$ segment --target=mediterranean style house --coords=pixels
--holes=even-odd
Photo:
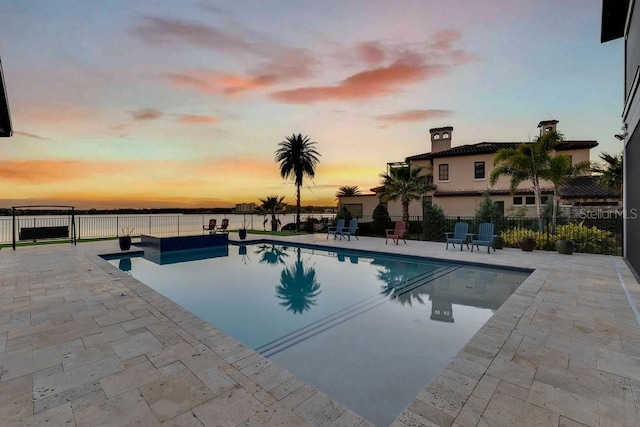
[[[639,278],[640,266],[640,169],[633,166],[640,161],[640,94],[638,89],[640,85],[640,19],[635,8],[637,2],[633,0],[603,0],[601,36],[601,43],[624,37],[624,102],[622,110],[622,131],[614,136],[624,143],[623,157],[624,161],[624,178],[623,182],[624,202],[623,210],[624,214],[624,239],[623,256],[638,279]]]
[[[433,189],[424,194],[422,201],[414,201],[409,205],[409,216],[422,216],[424,202],[441,206],[446,216],[474,216],[485,191],[489,188],[492,198],[506,216],[536,216],[532,183],[523,183],[513,195],[510,191],[508,177],[501,177],[492,187],[489,183],[489,177],[494,167],[494,156],[500,148],[513,148],[524,142],[486,142],[452,147],[453,127],[449,126],[430,129],[431,152],[409,156],[402,162],[388,163],[387,168],[406,166],[414,166],[423,168],[423,173],[429,176]],[[561,208],[573,215],[596,206],[617,207],[620,201],[620,195],[606,191],[597,186],[593,177],[585,176],[571,181],[559,188]],[[339,202],[349,210],[352,215],[366,219],[371,217],[373,211],[380,201],[382,187],[374,187],[369,194],[339,198]],[[590,150],[599,144],[594,140],[565,140],[555,147],[556,153],[570,156],[572,163],[590,161]],[[557,119],[539,122],[540,133],[555,131],[558,123]],[[391,201],[386,204],[391,217],[401,216],[401,201]],[[541,181],[543,203],[553,194],[553,184]]]

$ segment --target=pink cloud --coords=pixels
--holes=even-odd
[[[382,45],[378,42],[368,41],[370,42],[364,42],[357,46],[356,50],[362,60],[363,59],[366,63],[373,64],[377,64],[381,63],[385,60],[386,56],[385,50]]]
[[[407,110],[392,114],[377,116],[376,120],[386,125],[391,124],[407,122],[417,122],[424,121],[436,118],[440,118],[449,116],[453,113],[449,110],[431,109],[416,109],[412,110]]]
[[[213,116],[199,115],[182,115],[177,118],[178,123],[193,124],[214,124],[219,122],[219,120]]]
[[[444,30],[435,34],[430,41],[416,45],[398,46],[387,46],[379,42],[369,41],[358,45],[355,50],[358,60],[374,67],[356,73],[333,85],[303,87],[273,92],[270,96],[275,100],[286,103],[301,104],[333,100],[351,101],[384,96],[397,92],[409,85],[444,75],[465,64],[474,60],[475,56],[461,49],[454,49],[452,45],[462,37],[457,30]],[[385,62],[389,65],[380,65]],[[353,58],[352,54],[346,56]]]

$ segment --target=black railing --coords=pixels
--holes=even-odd
[[[554,222],[549,218],[538,219],[534,218],[515,217],[487,218],[482,219],[473,217],[446,217],[442,218],[427,218],[424,222],[424,229],[423,240],[445,242],[445,233],[453,231],[456,222],[463,221],[469,223],[469,233],[477,233],[479,223],[490,222],[494,224],[495,229],[494,234],[502,237],[505,247],[519,247],[520,238],[528,237],[536,240],[536,249],[545,250],[556,250],[556,241],[561,240],[573,240],[577,252],[603,254],[621,255],[623,243],[623,217],[561,217]]]

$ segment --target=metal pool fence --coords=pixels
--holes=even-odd
[[[127,234],[135,235],[146,234],[158,236],[173,236],[201,234],[205,232],[202,227],[207,225],[210,219],[217,219],[217,225],[221,224],[224,218],[229,219],[228,230],[235,230],[244,227],[250,230],[257,230],[270,229],[270,215],[268,223],[264,224],[265,217],[257,214],[205,214],[189,215],[154,214],[156,215],[75,215],[77,239],[109,238]],[[16,217],[16,241],[20,229],[28,227],[42,227],[71,226],[71,215],[25,215]],[[12,217],[0,217],[0,243],[11,243],[13,230]],[[301,214],[301,222],[306,221],[307,217],[320,218],[333,218],[334,214]],[[295,215],[279,216],[282,225],[295,221]]]

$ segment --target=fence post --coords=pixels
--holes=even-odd
[[[116,216],[116,237],[120,236],[119,235],[119,218],[120,217]]]

